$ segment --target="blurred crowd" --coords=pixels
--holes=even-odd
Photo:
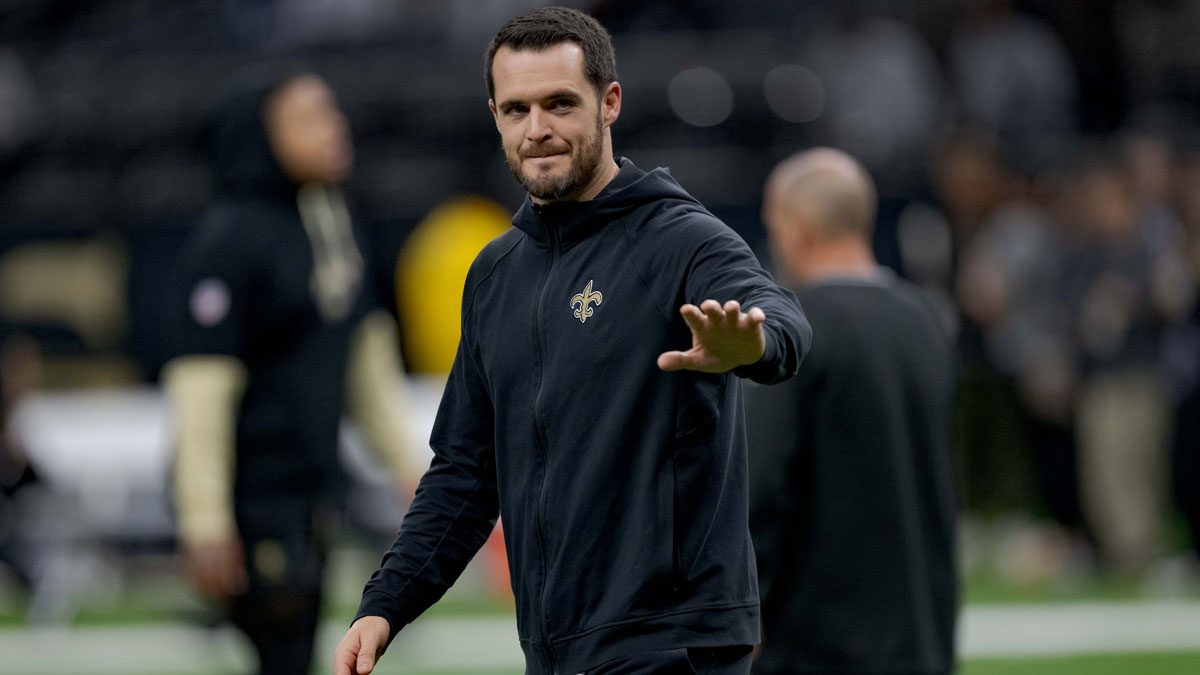
[[[963,510],[985,517],[1021,510],[1048,519],[1099,562],[1123,572],[1141,573],[1164,554],[1200,541],[1200,120],[1200,3],[1190,1],[966,0],[889,1],[576,0],[563,3],[593,12],[614,34],[626,100],[617,152],[647,166],[664,165],[765,257],[765,237],[759,215],[763,179],[778,160],[813,144],[839,147],[858,157],[876,177],[882,200],[875,242],[879,259],[933,294],[960,347],[960,394],[955,434]],[[411,370],[423,369],[410,313],[427,313],[413,269],[436,271],[460,230],[472,245],[521,199],[496,146],[482,78],[484,41],[501,23],[533,0],[220,2],[0,2],[0,330],[4,412],[37,387],[127,386],[155,381],[172,339],[160,323],[175,253],[215,193],[206,165],[206,116],[228,74],[246,63],[283,57],[308,64],[332,83],[349,118],[359,153],[348,194],[379,249],[396,264],[396,309]],[[0,464],[5,498],[37,479],[24,450],[6,442]]]
[[[1195,527],[1197,380],[1200,350],[1196,287],[1200,241],[1189,203],[1195,190],[1189,162],[1159,132],[1136,129],[1080,146],[1063,161],[1031,175],[1020,173],[997,138],[975,132],[957,134],[939,150],[934,178],[940,206],[913,206],[901,216],[899,235],[910,275],[943,299],[947,320],[959,334],[961,368],[958,442],[966,486],[966,505],[986,512],[1019,506],[1038,510],[1097,545],[1102,560],[1126,571],[1141,571],[1161,553],[1170,489]],[[932,235],[946,243],[940,257],[918,243]]]

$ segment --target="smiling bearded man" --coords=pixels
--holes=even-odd
[[[757,582],[748,526],[747,463],[741,392],[735,375],[771,384],[794,375],[812,336],[795,295],[773,284],[744,242],[679,186],[663,168],[645,173],[627,159],[613,157],[611,128],[620,114],[621,96],[610,37],[594,19],[574,10],[551,7],[531,11],[505,24],[486,53],[489,103],[510,168],[530,194],[513,218],[514,228],[490,243],[472,264],[463,293],[461,340],[430,440],[435,455],[395,541],[366,587],[356,620],[335,652],[336,675],[368,674],[393,636],[443,595],[503,516],[521,647],[529,674],[748,673],[759,624]]]
[[[511,148],[504,146],[506,162],[519,183],[535,198],[548,202],[559,201],[576,193],[591,182],[602,160],[604,120],[598,115],[590,134],[580,139],[578,144],[545,145],[538,143],[531,143],[524,147]],[[549,159],[564,157],[570,162],[566,172],[552,173],[554,166],[552,162],[537,163],[528,174],[524,168],[526,160]]]

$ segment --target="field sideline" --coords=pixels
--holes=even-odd
[[[1130,673],[1162,675],[1200,672],[1200,602],[1099,603],[969,606],[963,613],[960,641],[964,675],[989,675],[1047,673]],[[57,628],[15,628],[0,630],[0,674],[81,675],[208,675],[247,672],[250,661],[243,639],[230,628],[205,629],[182,623],[111,627]],[[516,644],[514,620],[509,615],[432,617],[420,620],[401,634],[377,673],[413,675],[514,675],[522,672],[522,655]],[[320,639],[320,674],[345,626],[342,622],[328,621],[322,627]]]

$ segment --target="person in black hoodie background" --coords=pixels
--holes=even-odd
[[[338,432],[343,410],[351,411],[397,475],[403,466],[404,436],[396,393],[399,371],[393,319],[374,302],[371,260],[337,188],[351,167],[353,154],[347,124],[328,86],[319,77],[293,67],[269,66],[243,72],[213,116],[213,150],[221,197],[179,257],[181,286],[174,357],[161,374],[171,399],[175,423],[175,481],[179,544],[188,575],[200,589],[223,607],[256,647],[263,673],[308,673],[318,616],[325,551],[323,526],[344,490],[338,463]]]
[[[644,173],[628,159],[614,158],[610,128],[620,114],[621,98],[611,41],[600,23],[577,11],[550,6],[521,15],[502,27],[488,50],[486,71],[491,107],[509,166],[529,195],[513,218],[514,228],[489,243],[473,263],[463,291],[461,340],[430,440],[435,456],[393,545],[366,586],[357,618],[335,652],[334,673],[366,675],[396,633],[438,600],[460,574],[502,515],[526,673],[748,673],[759,626],[757,581],[748,525],[747,464],[741,392],[735,375],[771,384],[792,377],[810,343],[811,330],[794,295],[774,284],[742,240],[679,186],[663,168]]]

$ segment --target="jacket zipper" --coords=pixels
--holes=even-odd
[[[539,487],[537,507],[535,511],[536,529],[538,535],[543,573],[539,601],[539,612],[542,647],[553,674],[557,675],[557,668],[549,642],[546,606],[546,598],[549,570],[546,541],[544,510],[545,489],[547,480],[549,455],[548,443],[540,411],[540,402],[546,375],[546,349],[543,344],[542,313],[549,280],[556,260],[557,244],[555,233],[551,227],[546,227],[550,245],[550,262],[539,291],[535,314],[534,330],[539,356],[539,380],[533,403],[534,424],[543,463],[543,473]]]

